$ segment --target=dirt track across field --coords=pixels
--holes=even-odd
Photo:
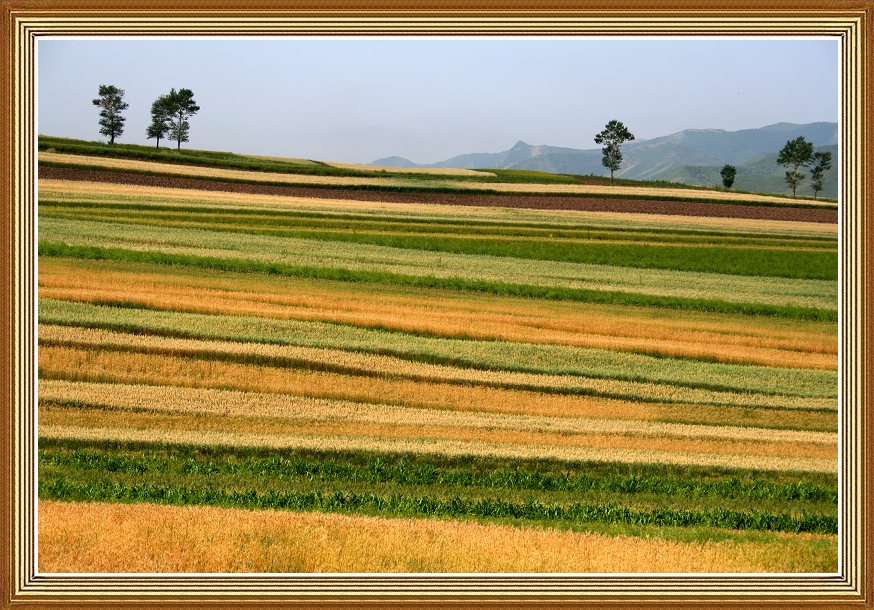
[[[826,223],[837,223],[838,211],[834,209],[800,208],[773,206],[694,202],[689,201],[543,195],[477,194],[436,192],[432,193],[382,191],[341,188],[304,187],[251,184],[180,177],[154,176],[134,173],[54,167],[39,167],[39,178],[115,183],[162,187],[330,199],[338,199],[400,203],[417,203],[558,210],[596,211],[777,220]]]

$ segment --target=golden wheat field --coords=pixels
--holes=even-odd
[[[520,193],[602,194],[731,202],[739,193],[642,187],[500,182],[497,174],[469,171],[367,173],[380,169],[261,156],[234,162],[264,164],[248,169],[99,156],[41,151],[48,165],[107,170],[107,181],[40,179],[38,272],[39,570],[49,572],[835,572],[838,528],[838,225],[779,216],[787,198],[742,194],[775,216],[769,219],[536,209],[356,198],[359,188],[457,189]],[[319,198],[114,183],[122,171],[167,175],[338,187],[346,190]]]

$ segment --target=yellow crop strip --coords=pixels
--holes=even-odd
[[[346,323],[364,327],[383,328],[450,337],[578,346],[706,359],[722,362],[836,370],[837,336],[787,331],[780,336],[738,323],[732,326],[715,324],[691,326],[687,323],[671,324],[663,319],[650,321],[631,315],[580,315],[587,307],[561,307],[540,302],[526,303],[508,301],[505,307],[478,306],[478,299],[439,299],[357,291],[345,286],[336,286],[334,290],[302,285],[300,290],[288,291],[289,280],[271,291],[269,282],[247,286],[220,280],[211,285],[202,278],[178,278],[162,273],[126,273],[92,268],[87,275],[74,274],[76,263],[47,260],[39,281],[39,296],[82,302],[114,302],[181,311]]]
[[[443,520],[390,518],[221,508],[39,501],[39,571],[44,572],[660,572],[834,572],[837,562],[837,542],[835,536],[780,534],[761,541],[734,541],[681,542],[649,538],[617,537],[601,534]],[[826,544],[829,552],[815,551]]]

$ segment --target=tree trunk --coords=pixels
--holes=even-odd
[[[611,185],[613,185],[613,180],[614,170],[611,169]]]

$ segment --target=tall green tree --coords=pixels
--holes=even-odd
[[[151,109],[151,122],[146,130],[147,138],[156,138],[156,148],[159,148],[159,144],[161,139],[166,137],[170,130],[170,121],[173,111],[169,95],[162,95],[153,102]]]
[[[635,139],[634,135],[629,131],[623,123],[617,120],[610,120],[603,130],[595,136],[594,141],[598,144],[604,144],[602,151],[603,154],[602,163],[606,168],[610,169],[612,185],[614,172],[619,169],[623,158],[620,146],[626,141],[631,141]]]
[[[814,192],[814,198],[817,198],[817,193],[823,189],[824,173],[831,168],[831,162],[832,156],[830,152],[816,152],[812,155],[811,182],[811,186]]]
[[[101,111],[99,116],[100,134],[109,137],[109,144],[114,144],[115,138],[120,136],[123,132],[125,120],[121,113],[130,106],[123,99],[125,91],[112,85],[99,85],[98,94],[98,98],[92,100],[93,105],[100,107]]]
[[[777,159],[777,163],[791,169],[786,172],[786,182],[792,189],[793,198],[795,197],[798,184],[806,177],[799,169],[811,163],[813,152],[813,144],[807,141],[802,135],[788,142],[780,152]]]
[[[733,165],[726,164],[721,170],[720,172],[722,179],[723,186],[727,189],[731,189],[736,177],[736,169]]]
[[[168,104],[172,111],[169,120],[169,129],[170,139],[177,141],[177,149],[181,149],[181,143],[189,141],[188,135],[190,126],[188,120],[192,116],[198,112],[200,108],[196,103],[193,97],[193,92],[189,89],[181,89],[178,91],[172,88],[168,96],[169,100]]]

